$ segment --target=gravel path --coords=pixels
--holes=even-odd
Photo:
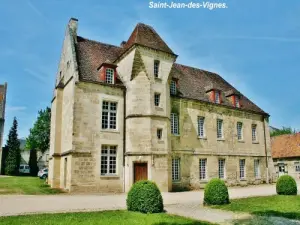
[[[90,211],[96,211],[122,209],[126,208],[126,194],[111,195],[91,194],[82,194],[78,195],[72,194],[62,194],[60,195],[37,195],[33,196],[27,195],[6,195],[0,196],[0,216],[5,216],[38,213],[44,213]],[[239,214],[231,212],[207,208],[202,206],[203,196],[203,190],[199,191],[172,193],[163,193],[163,196],[165,208],[168,213],[174,214],[217,223],[230,224],[231,221],[249,218],[250,214]],[[264,196],[276,194],[275,185],[258,185],[245,187],[229,188],[230,198],[237,198],[255,196]]]

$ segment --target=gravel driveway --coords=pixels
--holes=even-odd
[[[95,211],[121,209],[125,209],[126,205],[126,195],[124,194],[109,195],[91,194],[63,194],[61,195],[49,195],[45,196],[39,195],[32,196],[28,195],[12,195],[0,196],[0,216],[17,215],[24,214],[58,212],[83,211]],[[247,218],[249,214],[237,214],[232,212],[228,212],[215,209],[204,208],[202,205],[203,197],[203,190],[198,191],[171,193],[163,193],[164,204],[167,211],[169,213],[190,217],[201,220],[220,223],[224,223],[231,220],[243,218]],[[264,196],[276,194],[275,185],[263,185],[229,188],[230,198],[237,198],[255,196]]]

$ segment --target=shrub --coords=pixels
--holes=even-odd
[[[158,213],[163,211],[163,200],[160,191],[157,186],[154,182],[143,180],[145,181],[139,181],[134,184],[131,188],[128,194],[126,201],[127,205],[127,209],[130,211],[136,211],[144,213]]]
[[[288,175],[283,175],[282,177],[281,175],[277,181],[276,186],[276,190],[277,194],[282,195],[297,195],[297,185],[295,179]]]
[[[226,185],[225,186],[225,182],[217,178],[214,178],[210,180],[208,184],[206,184],[204,192],[204,200],[203,204],[206,205],[219,205],[228,204],[229,202],[229,198],[228,189]]]

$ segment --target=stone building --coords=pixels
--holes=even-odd
[[[289,134],[277,136],[271,138],[271,146],[272,156],[274,163],[276,173],[277,177],[281,176],[282,175],[287,174],[293,177],[298,180],[300,180],[300,133],[295,133],[297,134]]]
[[[3,83],[5,84],[0,84],[0,172],[1,170],[2,154],[3,136],[4,132],[5,114],[5,107],[6,99],[7,87],[7,83]]]
[[[269,181],[273,175],[273,167],[270,149],[270,141],[268,121],[269,115],[257,106],[217,74],[199,69],[175,63],[177,56],[168,46],[152,27],[141,23],[137,24],[127,41],[123,41],[120,46],[116,46],[86,39],[77,35],[77,19],[71,19],[66,29],[63,46],[52,103],[51,133],[49,167],[49,182],[52,187],[63,188],[70,191],[117,192],[127,192],[136,180],[147,179],[154,180],[162,191],[202,188],[210,178],[219,177],[225,180],[228,185],[240,185],[255,184]]]

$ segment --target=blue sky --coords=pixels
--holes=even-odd
[[[5,130],[5,140],[12,123],[13,117],[16,116],[19,122],[19,137],[26,137],[36,118],[38,110],[50,105],[56,73],[66,26],[70,17],[79,18],[79,27],[78,34],[84,37],[116,45],[127,39],[137,23],[142,22],[153,26],[175,53],[179,55],[177,62],[218,73],[259,106],[271,115],[270,124],[277,127],[290,126],[300,130],[300,96],[299,92],[300,74],[300,0],[291,0],[287,2],[280,0],[234,0],[226,1],[228,8],[211,10],[205,9],[149,9],[149,0],[124,1],[116,0],[99,1],[59,0],[44,1],[36,0],[0,0],[0,58],[1,62],[0,71],[0,83],[8,82],[8,89]],[[172,0],[176,2],[189,2],[192,0]]]

